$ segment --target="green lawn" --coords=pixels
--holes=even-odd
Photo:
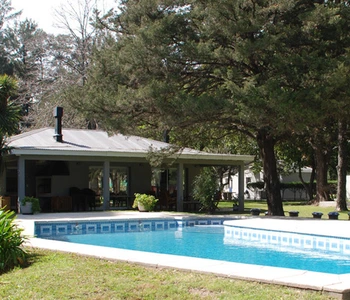
[[[312,218],[312,212],[322,212],[323,214],[322,219],[328,219],[328,213],[335,211],[335,207],[325,207],[313,205],[309,205],[304,202],[283,202],[283,207],[285,212],[285,216],[289,216],[288,211],[299,211],[299,217]],[[262,213],[260,214],[262,217],[267,210],[267,205],[266,201],[245,201],[245,209],[244,214],[249,216],[251,208],[257,208],[261,209]],[[231,202],[226,202],[222,201],[219,205],[220,210],[231,212],[233,203]],[[339,219],[344,220],[349,220],[348,211],[343,211],[339,213]]]
[[[310,300],[317,299],[321,300],[334,299],[327,295],[320,292],[295,289],[281,286],[243,281],[210,275],[162,268],[155,268],[88,257],[74,254],[35,249],[33,249],[30,266],[23,269],[18,268],[5,274],[0,275],[0,299],[7,299],[116,299],[220,299],[257,299],[261,300],[282,299],[287,300],[304,299]]]

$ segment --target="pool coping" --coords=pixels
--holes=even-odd
[[[212,274],[232,278],[259,282],[276,284],[303,289],[308,289],[325,292],[339,299],[346,300],[350,299],[350,273],[341,275],[284,268],[271,267],[229,262],[207,259],[189,257],[145,252],[104,247],[100,246],[84,245],[32,237],[34,233],[34,221],[43,221],[93,220],[114,219],[134,219],[185,218],[189,217],[194,218],[225,218],[230,217],[236,220],[240,220],[240,226],[256,226],[253,224],[259,224],[259,228],[264,227],[269,228],[276,225],[276,220],[281,224],[292,221],[290,218],[281,219],[277,218],[257,217],[246,217],[242,218],[224,215],[221,216],[184,214],[178,213],[141,213],[137,212],[123,213],[94,213],[42,214],[30,216],[18,215],[17,220],[18,224],[24,229],[24,234],[29,236],[26,245],[31,247],[68,252],[91,256],[106,259],[141,264],[158,268],[173,268],[177,269]],[[330,232],[345,232],[344,221],[326,220],[317,220],[307,219],[308,226],[319,228],[323,222],[327,222],[327,227],[331,227]],[[299,219],[292,219],[297,224],[306,220]]]

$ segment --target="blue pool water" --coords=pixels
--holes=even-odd
[[[256,242],[241,240],[225,241],[223,226],[195,226],[172,230],[148,231],[93,234],[75,234],[61,235],[47,238],[83,244],[95,245],[150,252],[203,258],[258,265],[280,267],[336,274],[341,274],[350,273],[350,259],[349,255],[328,250],[300,249],[293,247],[286,247],[267,245],[263,246],[260,242]]]

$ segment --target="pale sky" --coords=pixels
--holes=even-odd
[[[58,34],[62,33],[62,29],[56,28],[54,25],[54,9],[59,8],[61,4],[65,5],[63,4],[70,2],[78,2],[75,0],[11,0],[11,4],[15,11],[23,10],[21,20],[23,20],[26,18],[34,20],[38,24],[39,28],[41,28],[48,33]],[[97,2],[99,10],[107,12],[111,8],[116,6],[116,0],[94,0]]]

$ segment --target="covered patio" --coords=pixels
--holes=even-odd
[[[27,196],[34,196],[39,198],[42,212],[130,209],[133,203],[134,193],[150,193],[155,195],[160,199],[158,210],[167,210],[186,211],[195,209],[195,204],[191,198],[192,184],[195,177],[200,171],[203,166],[237,166],[239,170],[239,183],[238,194],[240,211],[244,209],[244,166],[253,160],[253,156],[245,155],[230,155],[207,153],[187,148],[174,151],[170,144],[136,136],[110,135],[106,132],[97,130],[61,129],[60,119],[54,128],[45,128],[31,131],[14,136],[8,141],[12,151],[4,157],[4,169],[2,173],[2,192],[11,198],[11,208],[20,211],[20,200]],[[148,158],[157,153],[162,153],[163,168],[152,168]]]

